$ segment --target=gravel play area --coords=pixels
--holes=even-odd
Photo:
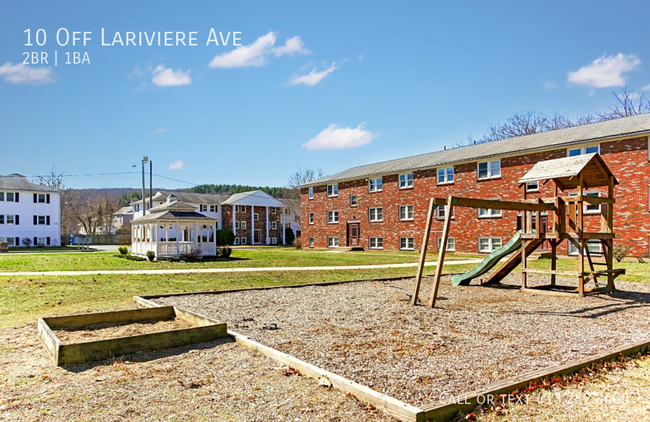
[[[58,339],[64,344],[76,343],[109,339],[146,334],[196,327],[197,326],[181,318],[177,318],[169,320],[135,323],[122,324],[112,323],[103,323],[86,326],[81,329],[69,330],[59,329],[53,330]]]
[[[578,298],[535,295],[519,291],[520,274],[511,274],[500,287],[451,286],[451,277],[443,277],[436,309],[410,306],[408,297],[413,287],[413,279],[362,282],[328,286],[317,286],[212,294],[201,294],[154,299],[157,303],[179,306],[228,323],[229,329],[410,404],[417,406],[437,401],[442,393],[457,394],[535,370],[580,359],[614,347],[650,339],[650,285],[618,282],[616,294]],[[421,299],[427,301],[432,279],[424,278]],[[530,286],[548,280],[530,276]],[[559,284],[569,284],[569,280],[558,280]]]

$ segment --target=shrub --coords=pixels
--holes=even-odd
[[[225,247],[220,250],[220,256],[224,258],[229,258],[232,252],[232,249],[229,247]]]
[[[235,238],[235,236],[232,230],[228,228],[224,228],[216,231],[215,234],[216,244],[219,246],[224,246],[233,245]]]
[[[295,239],[295,235],[293,231],[290,227],[288,227],[284,229],[285,231],[285,244],[289,245],[293,244]]]
[[[155,252],[151,251],[147,251],[146,254],[147,259],[152,262],[154,261],[155,257]]]
[[[181,254],[180,257],[185,260],[194,260],[199,259],[201,255],[201,251],[200,247],[199,247],[187,253]]]
[[[32,240],[28,237],[26,237],[22,239],[22,243],[25,247],[29,248],[32,244]]]
[[[297,238],[293,243],[294,247],[297,249],[302,249],[302,242],[300,238]]]
[[[127,247],[125,246],[120,246],[119,245],[118,250],[121,256],[122,255],[127,255],[129,252]]]
[[[630,248],[628,246],[624,246],[618,245],[620,246],[615,246],[613,249],[613,255],[614,259],[618,262],[620,262],[624,259],[627,254],[627,253]]]

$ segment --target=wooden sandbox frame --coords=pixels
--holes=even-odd
[[[256,351],[278,362],[297,370],[303,375],[316,380],[323,385],[328,386],[345,394],[350,394],[362,402],[367,402],[387,414],[405,422],[441,422],[451,420],[460,413],[469,413],[478,405],[490,400],[495,401],[532,383],[558,376],[571,374],[597,363],[629,356],[650,351],[650,341],[644,341],[619,347],[585,358],[564,364],[552,366],[491,384],[482,389],[459,394],[444,402],[426,404],[419,407],[409,404],[339,375],[318,367],[305,361],[253,340],[249,337],[228,329],[227,334],[241,345]],[[154,301],[155,299],[195,295],[216,294],[214,295],[240,292],[320,286],[330,286],[361,282],[399,280],[406,277],[389,277],[391,278],[355,280],[294,285],[260,287],[215,291],[206,291],[140,296],[133,296],[134,301],[141,305],[153,308],[164,307]]]
[[[139,352],[153,350],[159,350],[201,343],[228,337],[226,324],[207,317],[172,306],[86,314],[39,318],[38,323],[38,337],[48,351],[54,362],[57,366],[108,359],[114,357]],[[63,344],[54,333],[52,329],[79,329],[96,324],[109,323],[122,324],[164,321],[179,318],[196,325],[195,327],[93,341]]]

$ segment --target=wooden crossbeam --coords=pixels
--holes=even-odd
[[[507,210],[526,211],[551,211],[555,210],[555,205],[551,203],[528,203],[509,201],[478,199],[458,197],[452,197],[454,207],[460,207]],[[434,203],[437,205],[447,205],[447,198],[434,198]]]

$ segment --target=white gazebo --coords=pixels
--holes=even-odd
[[[197,212],[195,206],[182,202],[175,201],[165,203],[150,209],[146,215],[136,218],[131,222],[132,236],[132,244],[131,253],[138,256],[146,256],[147,251],[153,251],[158,259],[183,256],[195,253],[199,256],[215,256],[217,248],[215,232],[218,226],[217,220]]]

